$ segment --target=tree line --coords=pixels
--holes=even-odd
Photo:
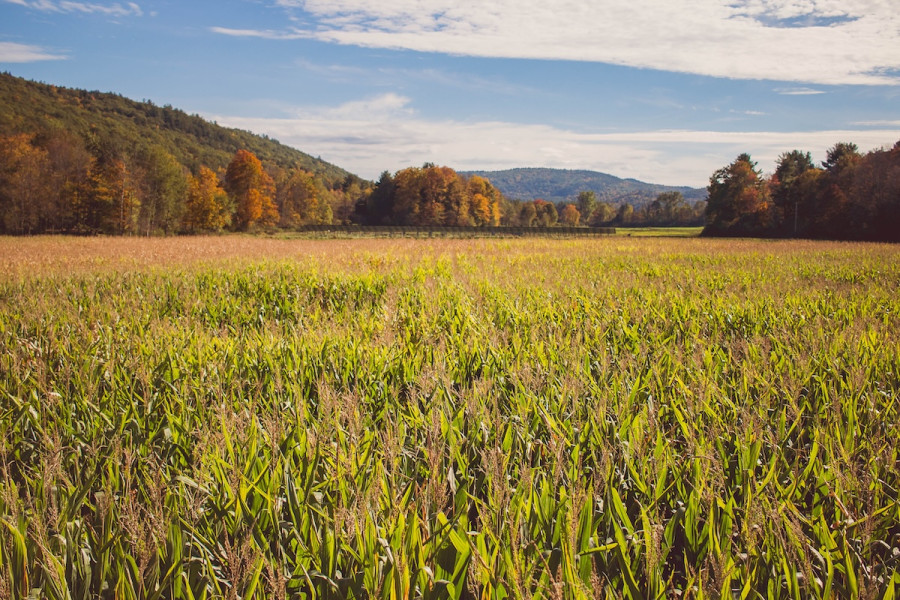
[[[810,153],[797,150],[781,153],[772,176],[764,177],[748,153],[741,154],[730,164],[714,172],[709,181],[704,235],[724,236],[793,237],[857,240],[900,241],[900,140],[890,149],[878,149],[862,154],[854,143],[840,142],[828,149],[826,158],[820,166],[813,163]]]
[[[541,199],[525,201],[507,199],[490,181],[477,175],[463,176],[449,167],[430,164],[383,174],[374,186],[352,175],[331,182],[300,167],[286,168],[275,162],[264,163],[251,151],[239,149],[224,168],[214,169],[202,164],[191,170],[161,145],[147,142],[125,149],[120,139],[94,135],[86,140],[63,128],[35,133],[21,133],[0,137],[0,234],[70,233],[79,234],[148,235],[285,228],[322,224],[340,224],[457,227],[515,227],[669,225],[694,224],[703,214],[702,202],[689,206],[679,192],[662,192],[654,202],[637,209],[626,203],[618,207],[597,200],[594,191],[581,192],[574,203],[554,203]]]
[[[324,224],[402,225],[419,226],[500,226],[504,196],[486,179],[476,176],[464,178],[448,167],[426,166],[401,170],[393,175],[385,173],[375,186],[350,174],[330,187],[324,179],[299,167],[284,168],[274,163],[263,163],[253,152],[238,149],[226,167],[215,170],[203,165],[191,171],[160,145],[148,144],[125,150],[112,139],[82,139],[64,129],[36,134],[17,134],[0,137],[0,234],[72,233],[79,234],[150,235],[285,228]],[[552,219],[535,219],[531,226],[553,225],[557,222],[555,210]]]
[[[655,200],[637,208],[627,203],[617,206],[598,200],[594,191],[581,191],[574,202],[553,202],[540,198],[525,201],[507,198],[485,178],[476,174],[466,176],[448,168],[427,163],[420,168],[412,167],[393,173],[383,172],[371,193],[359,199],[353,223],[364,225],[527,227],[579,226],[596,227],[627,226],[678,226],[703,225],[706,202],[688,203],[679,191],[661,192]]]
[[[84,139],[64,129],[30,134],[22,133],[0,137],[0,232],[10,234],[66,233],[87,234],[148,235],[236,230],[243,231],[257,227],[291,227],[305,224],[349,222],[356,202],[369,185],[352,174],[332,183],[301,168],[285,168],[273,163],[264,165],[252,152],[239,149],[225,169],[214,170],[202,164],[192,172],[159,144],[147,144],[124,150],[115,139]]]
[[[703,224],[706,205],[705,201],[688,202],[680,191],[668,191],[659,193],[653,201],[636,207],[627,201],[617,205],[604,201],[599,201],[593,191],[583,191],[578,194],[575,205],[584,224],[597,227],[627,227],[650,226],[656,227],[677,226],[698,226]]]

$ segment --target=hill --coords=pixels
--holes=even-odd
[[[624,179],[600,172],[585,170],[571,170],[544,168],[516,168],[507,170],[491,171],[474,171],[464,172],[465,176],[475,174],[488,179],[507,197],[523,200],[531,200],[539,198],[552,202],[573,202],[580,191],[594,191],[598,200],[616,204],[627,203],[638,208],[651,202],[662,192],[680,191],[687,201],[692,202],[705,199],[707,190],[700,188],[680,187],[651,184],[631,179]]]
[[[160,107],[149,101],[138,102],[113,93],[68,88],[25,80],[6,73],[0,73],[0,136],[51,130],[63,130],[85,139],[101,139],[129,152],[143,145],[159,145],[186,167],[195,172],[201,164],[214,169],[224,168],[239,149],[249,150],[263,162],[285,169],[300,167],[330,182],[343,180],[349,173],[343,169],[285,145],[273,139],[246,131],[224,127],[167,105]]]

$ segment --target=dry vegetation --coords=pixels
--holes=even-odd
[[[508,240],[281,240],[230,236],[174,239],[0,238],[0,598],[35,595],[50,598],[453,598],[730,597],[772,598],[841,597],[891,598],[900,581],[900,449],[900,248],[886,245],[691,239]]]

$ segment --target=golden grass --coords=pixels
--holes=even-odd
[[[203,265],[207,266],[264,261],[292,260],[316,266],[323,270],[347,268],[358,264],[446,258],[501,255],[514,262],[536,260],[546,256],[562,258],[600,256],[640,259],[651,256],[704,256],[703,260],[723,260],[727,257],[744,256],[769,257],[789,264],[818,257],[851,261],[860,254],[878,257],[888,266],[897,262],[900,252],[895,245],[843,242],[750,240],[642,238],[557,239],[543,238],[515,239],[414,239],[404,238],[306,239],[281,239],[236,235],[161,238],[40,236],[30,237],[0,237],[0,276],[10,278],[112,271],[125,271]]]

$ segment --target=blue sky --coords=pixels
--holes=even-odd
[[[0,0],[0,68],[18,76],[60,85],[106,91],[172,105],[229,125],[268,135],[368,178],[428,161],[462,170],[520,167],[584,168],[663,184],[705,186],[712,172],[748,151],[764,171],[772,171],[778,154],[795,148],[811,152],[819,161],[834,142],[851,141],[865,151],[900,141],[900,21],[895,0],[383,0],[308,0],[136,1]]]

